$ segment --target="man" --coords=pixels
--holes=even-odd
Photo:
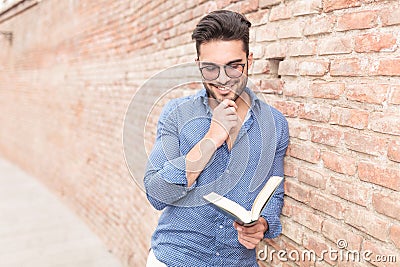
[[[155,145],[149,159],[144,181],[149,202],[158,210],[164,210],[152,238],[152,243],[147,266],[199,266],[258,266],[255,253],[255,247],[262,238],[274,238],[281,232],[280,215],[283,203],[283,183],[279,187],[272,199],[264,209],[261,216],[256,223],[250,226],[240,225],[213,208],[202,199],[205,194],[215,191],[249,209],[265,182],[273,175],[283,176],[283,160],[289,139],[287,123],[282,114],[262,101],[246,86],[248,70],[252,66],[253,56],[249,51],[249,30],[251,23],[241,14],[225,10],[210,13],[200,20],[191,37],[196,41],[197,57],[196,61],[202,76],[204,89],[192,96],[172,100],[164,108],[159,120]]]

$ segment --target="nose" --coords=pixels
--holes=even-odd
[[[217,77],[217,82],[222,85],[225,85],[230,79],[226,74],[224,66],[220,66],[220,73],[218,79]]]

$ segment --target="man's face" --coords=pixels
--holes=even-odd
[[[199,66],[202,70],[203,74],[203,84],[207,91],[209,97],[221,102],[225,99],[230,99],[234,101],[242,94],[246,86],[247,82],[248,69],[252,63],[252,54],[250,53],[248,58],[246,58],[246,53],[243,49],[243,45],[241,40],[226,41],[218,40],[200,44],[199,62]],[[218,73],[219,70],[219,75],[215,78]],[[243,74],[240,73],[243,69]]]

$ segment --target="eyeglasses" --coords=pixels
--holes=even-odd
[[[234,63],[227,65],[222,66],[215,64],[211,63],[207,63],[199,68],[202,75],[205,80],[214,80],[218,78],[220,74],[220,68],[223,67],[226,75],[230,78],[238,78],[243,74],[244,66],[247,64]]]

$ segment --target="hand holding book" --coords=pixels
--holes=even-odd
[[[267,231],[269,227],[267,221],[262,217],[261,217],[255,222],[249,226],[245,226],[241,225],[236,222],[233,224],[238,233],[238,241],[244,246],[248,249],[254,249],[257,245],[264,237],[265,232]]]

